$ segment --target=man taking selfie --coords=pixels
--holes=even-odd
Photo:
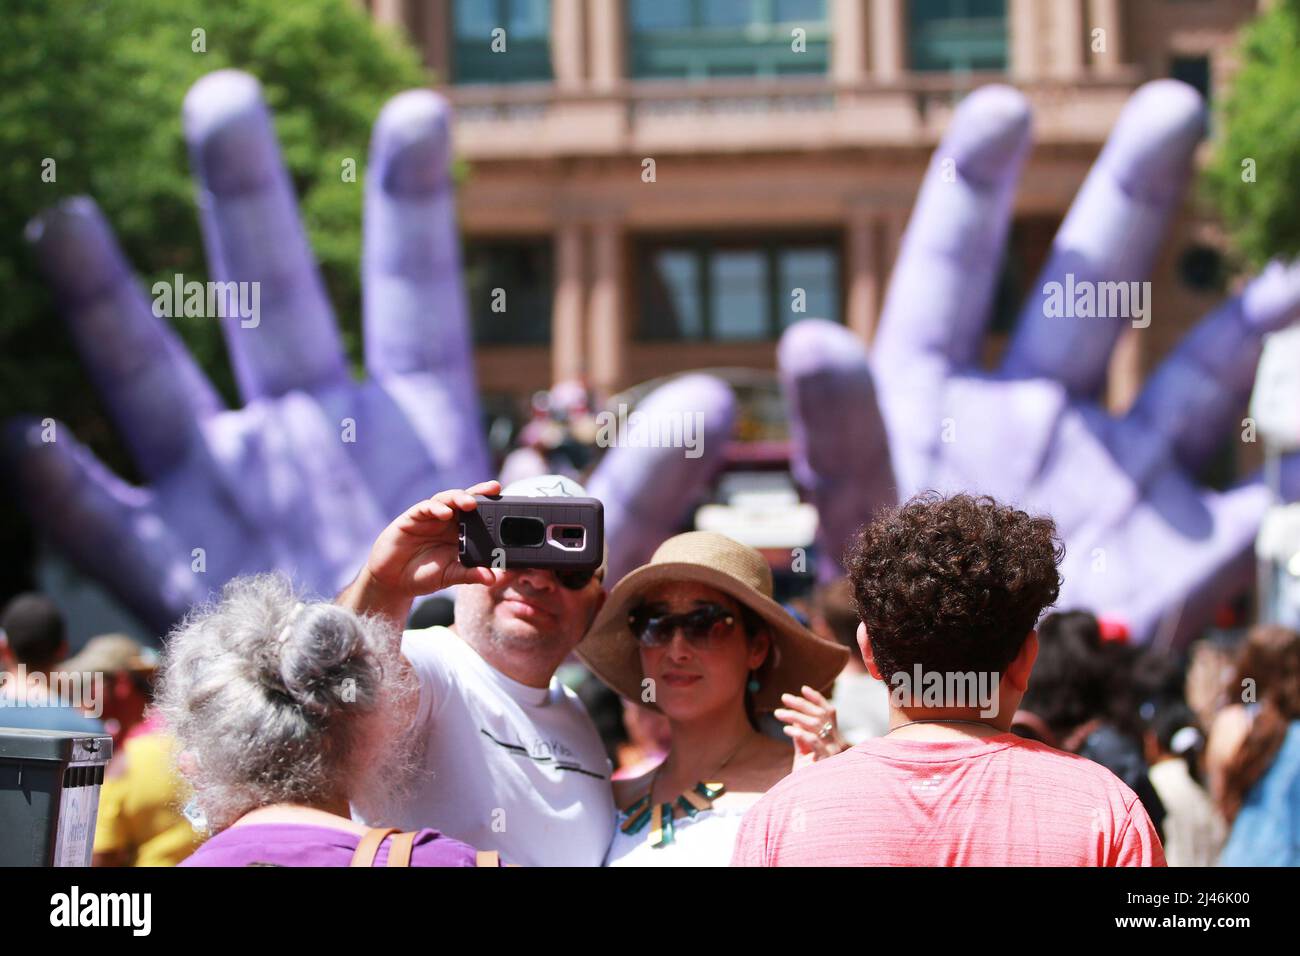
[[[410,830],[429,825],[476,847],[499,851],[504,861],[521,865],[598,866],[611,840],[615,817],[610,784],[611,766],[599,736],[580,700],[555,677],[556,670],[580,641],[604,600],[603,567],[592,573],[523,568],[464,567],[458,559],[459,514],[476,509],[475,495],[501,494],[499,482],[489,481],[461,490],[444,491],[409,508],[382,532],[357,578],[338,597],[336,603],[362,613],[379,614],[402,629],[416,597],[459,584],[453,626],[404,632],[402,654],[417,676],[420,690],[413,714],[418,770],[414,783],[382,824]],[[554,475],[517,481],[504,490],[506,496],[585,497],[584,489],[570,479]]]

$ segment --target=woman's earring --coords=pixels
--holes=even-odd
[[[752,670],[747,684],[747,688],[750,693],[757,693],[760,688],[760,683],[756,676],[758,671]]]

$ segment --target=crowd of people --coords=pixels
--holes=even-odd
[[[879,515],[857,535],[845,558],[845,577],[782,604],[765,557],[716,532],[684,532],[664,542],[647,563],[615,582],[593,573],[463,567],[457,557],[457,515],[502,486],[489,482],[420,501],[382,532],[355,581],[330,601],[300,594],[283,574],[233,579],[210,604],[194,608],[168,637],[160,661],[120,634],[94,639],[70,661],[60,616],[47,598],[23,594],[5,608],[0,725],[111,732],[116,750],[102,793],[94,851],[97,865],[550,866],[997,865],[1115,866],[1300,864],[1300,634],[1259,625],[1233,648],[1205,640],[1182,652],[1134,647],[1122,626],[1080,610],[1047,613],[1059,595],[1062,548],[1053,523],[982,497],[923,495]],[[106,675],[98,721],[65,702],[41,698],[56,671]],[[507,494],[584,494],[576,480],[552,475],[507,486]],[[454,587],[454,603],[413,603]]]

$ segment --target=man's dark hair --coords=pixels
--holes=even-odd
[[[44,595],[28,591],[13,598],[5,607],[0,617],[0,628],[4,629],[8,646],[16,661],[30,668],[44,668],[56,662],[66,636],[64,620],[55,603]]]
[[[898,671],[910,673],[915,665],[934,672],[1001,672],[1015,657],[1044,609],[1057,600],[1060,584],[1058,565],[1064,555],[1053,521],[998,504],[991,498],[960,494],[945,498],[931,491],[883,513],[861,531],[846,560],[860,618],[866,626],[876,664],[887,681]]]
[[[1073,610],[1047,615],[1039,625],[1039,650],[1030,687],[1021,701],[1021,708],[1038,714],[1061,739],[1087,721],[1105,715],[1109,690],[1108,669],[1102,654],[1100,628],[1095,616],[1086,611]]]
[[[1174,754],[1178,756],[1187,756],[1187,750],[1174,751],[1174,738],[1179,731],[1190,728],[1200,733],[1196,717],[1185,703],[1178,701],[1168,701],[1156,708],[1149,722],[1149,729],[1155,737],[1159,749],[1166,754]]]

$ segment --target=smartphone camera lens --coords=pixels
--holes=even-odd
[[[541,519],[521,516],[508,516],[501,519],[500,527],[501,544],[506,548],[526,547],[540,547],[544,542],[545,526]]]
[[[549,542],[554,546],[568,552],[580,552],[585,548],[586,540],[586,529],[580,525],[561,525],[557,524],[550,526],[548,534]]]

